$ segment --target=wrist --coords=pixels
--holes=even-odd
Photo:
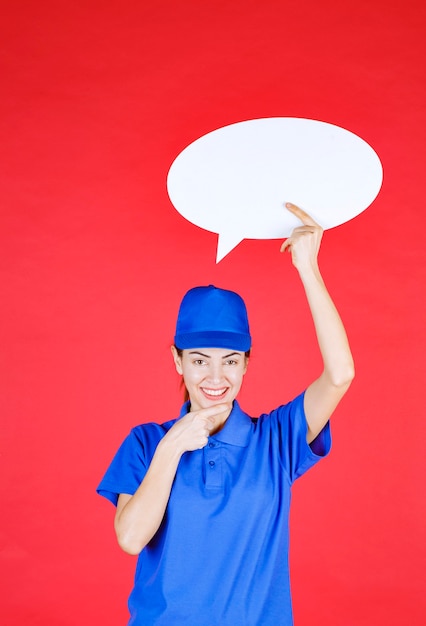
[[[176,463],[177,464],[179,462],[180,458],[185,451],[179,446],[179,442],[177,438],[173,436],[171,429],[166,434],[160,441],[157,446],[156,452],[162,457]]]
[[[299,275],[303,282],[313,280],[322,281],[321,273],[317,261],[308,261],[305,263],[298,266],[297,268]]]

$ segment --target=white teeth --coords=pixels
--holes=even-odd
[[[226,390],[226,388],[222,388],[224,389],[215,390],[207,389],[203,389],[204,393],[205,393],[208,395],[215,396],[219,396],[223,394]]]

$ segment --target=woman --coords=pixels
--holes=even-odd
[[[127,553],[139,555],[134,588],[129,600],[130,624],[148,626],[291,626],[292,617],[288,563],[288,518],[291,483],[330,451],[330,436],[328,420],[353,379],[354,366],[344,327],[321,278],[317,262],[322,230],[309,215],[294,205],[286,204],[287,208],[303,222],[282,245],[281,251],[289,251],[302,281],[312,315],[323,361],[323,370],[301,395],[267,415],[252,419],[242,411],[236,400],[248,365],[251,340],[245,304],[237,294],[211,286],[192,289],[184,296],[178,316],[173,356],[177,372],[183,376],[188,396],[179,418],[163,424],[145,424],[135,428],[121,446],[97,491],[117,505],[115,528],[119,544]]]

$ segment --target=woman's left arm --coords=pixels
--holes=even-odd
[[[354,364],[345,329],[341,319],[323,281],[318,265],[318,256],[323,230],[307,213],[295,205],[287,203],[286,208],[299,218],[304,225],[294,229],[291,235],[281,246],[281,252],[287,251],[291,253],[293,264],[298,271],[305,291],[312,316],[323,362],[323,371],[319,378],[310,384],[305,393],[304,405],[308,426],[308,442],[310,443],[321,431],[350,385],[354,377]]]

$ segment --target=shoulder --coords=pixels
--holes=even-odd
[[[149,442],[158,442],[167,432],[177,420],[175,419],[161,424],[153,422],[150,422],[138,425],[132,428],[128,436],[128,438],[142,445]]]
[[[148,465],[154,454],[158,444],[172,425],[173,421],[162,424],[151,422],[138,425],[132,428],[121,444],[117,451],[113,460],[114,465],[130,463],[137,465],[141,464],[143,466]]]

